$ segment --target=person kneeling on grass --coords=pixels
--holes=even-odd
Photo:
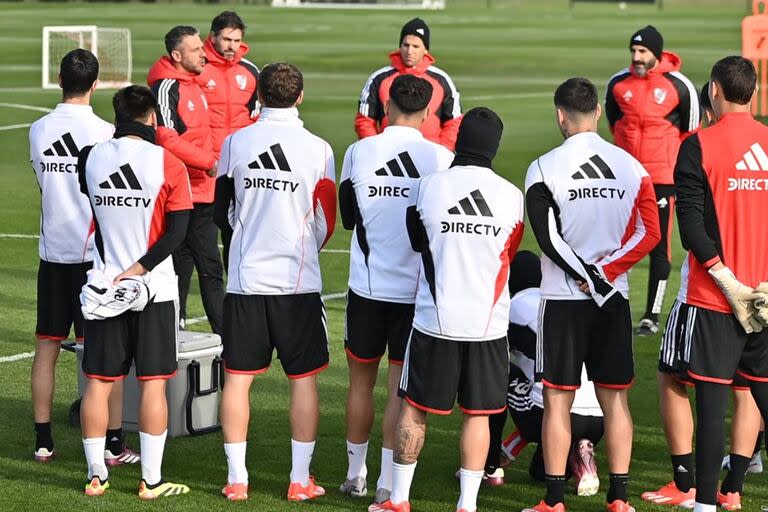
[[[504,481],[504,467],[510,464],[529,443],[538,443],[529,467],[529,473],[535,481],[545,482],[545,475],[541,435],[541,429],[544,409],[542,383],[534,383],[534,372],[540,298],[541,269],[539,257],[529,251],[519,251],[511,265],[509,284],[511,297],[508,337],[511,353],[506,411],[490,416],[489,421],[491,441],[485,468],[484,483],[491,486],[502,485]],[[589,381],[583,369],[580,389],[576,390],[574,402],[571,408],[571,424],[573,443],[568,460],[567,476],[575,478],[576,490],[579,496],[592,496],[598,492],[599,482],[593,447],[601,440],[604,431],[603,414],[595,394],[593,383]],[[506,420],[507,410],[518,428],[502,442],[502,434]]]

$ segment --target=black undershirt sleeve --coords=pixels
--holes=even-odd
[[[86,165],[87,159],[93,147],[92,144],[81,149],[79,153],[76,167],[78,175],[78,180],[80,188],[80,192],[88,196],[88,190],[86,178]]]
[[[229,222],[229,209],[234,197],[234,180],[227,176],[220,176],[216,181],[214,204],[214,222],[223,234],[229,234],[230,236],[233,229]]]
[[[355,208],[356,198],[354,192],[354,188],[351,180],[346,179],[339,185],[339,206],[343,227],[348,230],[354,229],[355,225]]]
[[[684,248],[691,251],[698,262],[702,264],[710,262],[719,257],[716,243],[707,232],[707,226],[705,220],[705,205],[709,189],[707,178],[702,163],[702,152],[698,133],[686,138],[680,148],[674,172],[677,217],[682,244]]]
[[[191,210],[183,210],[179,211],[167,212],[165,216],[165,232],[138,261],[144,268],[150,271],[171,255],[174,250],[182,243],[186,235]]]
[[[517,350],[530,359],[535,360],[536,354],[536,334],[533,330],[526,326],[513,323],[508,323],[508,342],[511,349]]]

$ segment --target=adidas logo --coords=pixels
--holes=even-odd
[[[409,178],[419,178],[420,175],[413,162],[410,156],[407,152],[398,153],[399,163],[397,159],[393,159],[387,162],[385,167],[379,169],[374,173],[378,176],[387,176],[404,177],[406,173]]]
[[[80,152],[73,139],[71,133],[67,132],[52,144],[53,145],[42,153],[46,156],[77,157]]]
[[[762,147],[757,143],[755,143],[750,146],[750,150],[743,155],[743,159],[736,163],[736,169],[742,171],[768,171],[768,157]]]
[[[667,198],[661,198],[657,203],[658,207],[661,208],[666,208],[668,205],[669,204]]]
[[[642,37],[639,33],[633,40],[634,41],[640,42],[642,41]]]
[[[281,171],[292,172],[280,144],[274,144],[266,151],[258,156],[256,160],[253,161],[247,166],[251,169],[280,170]]]
[[[679,473],[686,473],[690,472],[682,465],[679,465],[676,469],[675,467],[675,471]]]
[[[209,80],[206,85],[206,86],[208,89],[212,89],[216,87],[216,83],[213,79],[209,79]]]
[[[448,209],[448,213],[452,215],[461,215],[462,213],[465,215],[474,216],[481,215],[485,217],[494,217],[483,196],[479,190],[475,190],[468,196],[460,200],[457,206]]]
[[[633,92],[632,94],[631,90],[628,90],[622,97],[625,102],[629,102],[633,97]]]
[[[597,155],[593,155],[589,160],[591,161],[585,163],[580,166],[580,170],[573,174],[572,178],[577,180],[584,179],[604,179],[615,180],[616,178],[607,164]]]
[[[129,163],[120,166],[119,171],[113,173],[104,181],[99,184],[99,188],[106,190],[143,190],[143,189]],[[93,204],[96,206],[139,207],[148,208],[152,202],[152,199],[145,197],[116,195],[93,195]]]
[[[142,188],[129,164],[125,164],[120,167],[120,171],[114,173],[110,175],[108,179],[99,184],[99,188],[104,189],[125,189],[129,188],[133,190],[142,190]],[[120,172],[122,170],[122,177]]]

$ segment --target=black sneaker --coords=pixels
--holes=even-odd
[[[635,330],[635,335],[640,336],[651,336],[657,334],[659,331],[659,323],[647,318],[642,318],[638,326]]]

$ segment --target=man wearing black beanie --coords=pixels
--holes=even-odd
[[[433,93],[429,105],[428,116],[420,130],[427,139],[445,146],[453,152],[461,116],[459,92],[447,73],[433,65],[435,60],[430,51],[430,29],[422,18],[414,18],[406,23],[401,29],[398,43],[399,49],[389,54],[391,64],[376,71],[367,80],[362,90],[359,103],[359,109],[355,119],[355,131],[360,139],[381,133],[389,122],[384,108],[389,98],[389,92],[392,81],[399,76],[406,74],[414,75],[430,82],[433,88]]]
[[[635,332],[641,336],[653,335],[659,331],[659,321],[671,266],[670,238],[674,204],[673,171],[681,140],[699,127],[701,117],[697,91],[692,82],[680,72],[681,60],[677,54],[664,50],[664,39],[655,27],[649,25],[634,32],[628,43],[631,59],[631,66],[614,75],[608,83],[605,104],[606,115],[616,144],[639,160],[651,176],[656,194],[662,232],[661,241],[650,254],[649,280],[645,312]]]
[[[450,415],[456,401],[464,414],[461,439],[460,496],[456,511],[474,512],[490,442],[488,416],[505,410],[508,365],[507,334],[510,298],[508,286],[509,265],[515,254],[523,233],[523,196],[519,189],[493,172],[491,164],[499,145],[504,124],[490,108],[474,108],[465,115],[458,132],[456,157],[450,169],[423,177],[418,191],[406,213],[406,222],[412,247],[422,255],[413,324],[400,383],[400,396],[404,398],[395,437],[392,490],[389,500],[371,505],[369,511],[408,512],[410,486],[426,432],[426,413]]]

